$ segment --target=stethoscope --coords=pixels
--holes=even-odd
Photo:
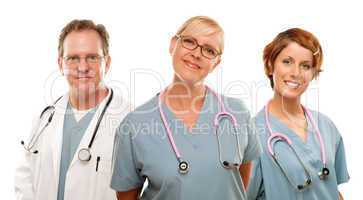
[[[238,126],[236,118],[230,113],[226,111],[225,107],[220,95],[219,95],[208,87],[206,85],[206,89],[210,91],[217,97],[218,101],[221,111],[216,114],[214,118],[213,123],[218,144],[219,161],[222,166],[227,169],[239,169],[239,167],[242,163],[242,156],[240,148],[240,144],[237,132],[237,126]],[[236,140],[236,145],[238,153],[238,157],[239,159],[237,163],[230,162],[222,159],[222,151],[221,144],[218,131],[219,123],[221,118],[228,118],[232,123],[235,136]],[[187,161],[183,159],[176,145],[169,125],[166,119],[166,117],[162,109],[162,98],[165,91],[159,93],[158,106],[162,121],[167,133],[168,138],[174,152],[178,161],[178,170],[180,174],[186,174],[190,167]]]
[[[78,153],[78,159],[81,161],[90,161],[92,156],[91,155],[90,149],[91,149],[98,130],[103,117],[113,98],[113,91],[110,87],[110,95],[99,117],[98,118],[92,137],[87,147],[85,148],[80,149]],[[46,107],[42,112],[40,116],[40,120],[41,119],[46,111],[51,110],[53,110],[52,111],[48,118],[47,122],[42,128],[39,132],[38,134],[32,136],[29,143],[26,148],[24,141],[20,141],[26,151],[27,151],[34,154],[36,154],[40,152],[37,150],[32,151],[32,149],[36,143],[37,143],[40,136],[44,131],[49,124],[50,124],[55,113],[55,104],[62,98],[60,97],[55,101],[53,105],[49,106]]]
[[[269,153],[281,171],[288,181],[292,186],[300,191],[312,184],[312,178],[306,166],[298,155],[296,151],[292,146],[292,142],[289,137],[288,137],[282,133],[277,132],[273,132],[269,121],[268,106],[270,104],[267,104],[264,109],[265,113],[265,119],[266,125],[270,135],[267,141],[268,149]],[[303,184],[297,184],[290,178],[285,170],[280,163],[276,154],[274,151],[274,144],[279,141],[286,142],[296,157],[299,163],[304,170],[305,176],[306,177]],[[327,166],[325,147],[320,131],[316,125],[309,110],[302,106],[303,109],[312,125],[317,136],[319,141],[320,147],[321,158],[323,165],[322,169],[318,173],[318,175],[321,180],[325,180],[329,175],[330,172]]]

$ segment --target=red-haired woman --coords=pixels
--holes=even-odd
[[[332,200],[343,199],[338,190],[338,185],[349,180],[342,137],[332,121],[327,116],[304,107],[301,103],[301,97],[307,89],[310,82],[320,74],[323,57],[322,49],[315,36],[304,30],[297,28],[293,28],[278,34],[272,42],[265,47],[263,56],[266,74],[270,81],[274,94],[272,98],[262,110],[255,116],[255,127],[263,147],[264,153],[254,165],[252,179],[249,186],[248,199],[268,199],[275,200],[280,199],[293,200],[297,199],[320,200]]]

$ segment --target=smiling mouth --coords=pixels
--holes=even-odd
[[[301,84],[297,82],[291,81],[284,81],[285,84],[290,88],[295,89],[299,88],[299,87]]]
[[[88,80],[93,78],[91,77],[76,77],[76,79],[81,80]]]
[[[184,61],[185,65],[189,68],[196,70],[200,69],[202,68],[198,65],[189,61],[185,60]]]

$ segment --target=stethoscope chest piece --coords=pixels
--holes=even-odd
[[[91,159],[91,154],[89,149],[87,148],[84,148],[80,149],[78,153],[78,157],[80,161],[90,161]]]
[[[221,110],[215,115],[214,120],[214,124],[215,134],[217,138],[218,146],[219,158],[221,165],[227,169],[238,168],[242,162],[242,157],[238,134],[237,133],[237,120],[234,115],[226,111],[222,99],[222,97],[207,87],[205,88],[210,91],[217,97],[219,106]],[[222,160],[222,154],[221,143],[219,139],[220,134],[218,132],[218,128],[220,121],[222,117],[227,117],[233,125],[234,130],[236,139],[236,146],[238,154],[240,161],[239,163],[234,163],[230,165],[229,162]],[[166,116],[163,111],[162,107],[162,99],[164,95],[165,90],[158,94],[158,107],[161,119],[169,140],[171,146],[173,150],[178,161],[178,170],[180,174],[184,174],[188,173],[190,167],[187,161],[182,160],[181,155],[175,143],[172,132],[168,123]]]
[[[330,172],[328,168],[327,167],[323,167],[321,171],[318,173],[320,174],[318,174],[320,179],[323,180],[327,178],[329,176]]]
[[[188,172],[189,168],[189,164],[185,161],[181,161],[179,164],[179,172],[182,174],[186,174]]]

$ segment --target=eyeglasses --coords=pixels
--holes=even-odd
[[[73,56],[69,56],[63,57],[64,60],[67,65],[72,65],[70,66],[79,65],[81,61],[81,59],[85,59],[86,63],[90,65],[93,65],[100,64],[101,60],[105,57],[97,55],[92,55],[92,54],[84,57],[76,56],[78,55]]]
[[[208,45],[199,45],[196,39],[190,36],[186,36],[176,35],[177,38],[180,39],[181,43],[183,47],[189,50],[194,50],[199,47],[201,48],[201,54],[205,57],[209,59],[211,59],[215,58],[220,55],[221,55],[221,52],[220,52],[214,48]]]

